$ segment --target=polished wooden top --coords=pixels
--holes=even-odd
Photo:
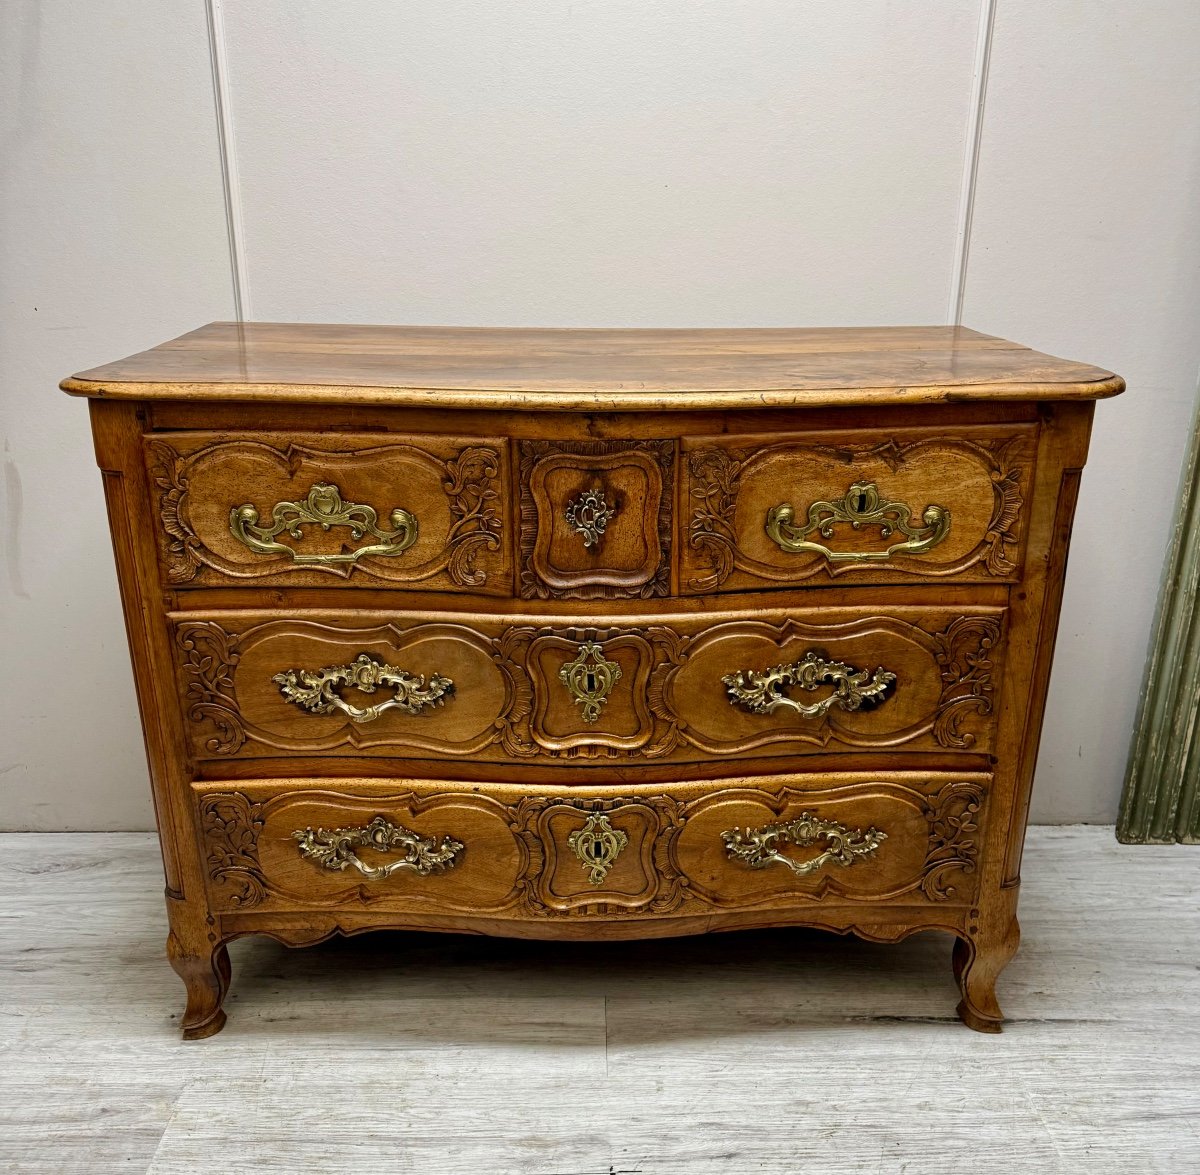
[[[72,394],[106,398],[352,404],[560,410],[671,410],[841,406],[981,400],[1091,399],[1119,394],[1125,382],[1103,369],[1042,354],[1020,345],[961,327],[686,329],[553,329],[243,323],[216,322],[131,357],[77,374],[60,385]]]

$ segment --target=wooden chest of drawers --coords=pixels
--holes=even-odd
[[[184,1036],[207,1037],[223,1025],[230,939],[257,932],[297,945],[376,927],[471,931],[527,937],[616,939],[798,924],[891,941],[926,928],[951,932],[966,1024],[997,1031],[996,978],[1015,950],[1021,852],[1073,513],[1095,400],[1122,390],[1119,377],[960,328],[667,331],[487,330],[216,323],[153,350],[63,381],[64,390],[90,397],[148,753],[166,871],[170,960],[188,988]]]

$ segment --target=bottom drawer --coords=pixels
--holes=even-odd
[[[990,780],[983,774],[891,772],[757,778],[624,789],[582,788],[537,795],[510,785],[456,785],[439,782],[285,780],[194,785],[211,906],[218,913],[314,910],[465,915],[503,920],[693,915],[709,910],[790,907],[823,901],[846,903],[971,903]]]

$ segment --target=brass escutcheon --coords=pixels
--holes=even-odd
[[[577,703],[582,706],[583,721],[590,723],[598,719],[601,708],[615,684],[621,679],[622,673],[619,665],[604,658],[601,644],[587,641],[579,646],[577,658],[559,668],[559,677]]]
[[[628,838],[625,833],[612,827],[607,815],[591,813],[582,827],[568,836],[568,844],[589,874],[589,881],[594,887],[602,884],[609,870],[622,850],[627,846]]]

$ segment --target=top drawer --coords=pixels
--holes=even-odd
[[[182,588],[233,584],[387,586],[424,590],[469,589],[480,594],[503,595],[511,592],[512,553],[501,519],[510,487],[505,443],[497,439],[379,435],[186,432],[153,434],[145,439],[146,465],[158,503],[157,534],[163,581]]]
[[[1037,424],[938,430],[867,430],[684,441],[684,489],[686,541],[681,544],[681,591],[685,594],[732,591],[839,578],[879,583],[911,580],[1010,581],[1018,579],[1024,554],[1024,532],[1036,450]]]

